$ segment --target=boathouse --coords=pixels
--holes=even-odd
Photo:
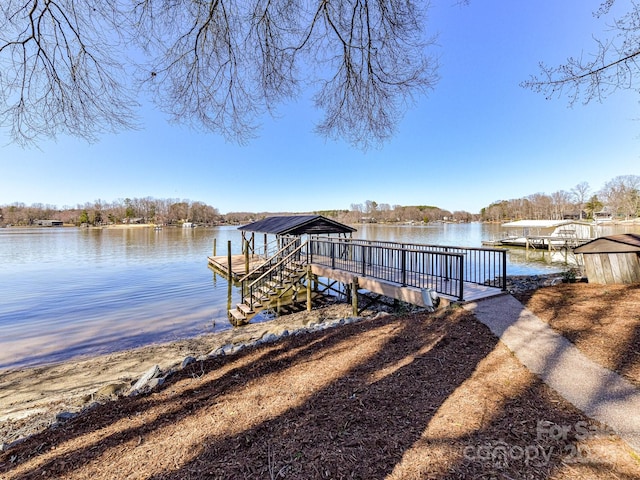
[[[280,249],[293,238],[298,238],[296,245],[300,244],[303,237],[318,236],[322,235],[329,237],[333,235],[344,238],[350,238],[357,229],[320,215],[289,215],[287,216],[271,216],[237,228],[242,234],[243,254],[247,253],[253,257],[259,256],[267,258]],[[262,244],[257,242],[256,234],[263,234]],[[268,235],[272,235],[271,240]]]
[[[335,234],[346,237],[351,235],[356,229],[328,218],[321,215],[291,215],[289,216],[273,216],[242,226],[238,228],[242,233],[244,240],[255,245],[255,233],[262,233],[265,235],[271,234],[277,237],[286,236],[321,235],[328,235]]]
[[[619,234],[595,239],[575,249],[574,252],[583,255],[585,269],[589,283],[602,284],[623,284],[640,283],[640,234]]]
[[[57,226],[63,226],[63,221],[59,220],[45,219],[39,219],[34,221],[34,224],[38,226],[52,227]]]
[[[505,246],[519,246],[549,249],[573,248],[583,244],[594,237],[592,224],[583,221],[563,220],[519,220],[502,224],[507,232],[503,238],[494,244]]]
[[[214,239],[214,255],[208,258],[210,267],[230,280],[241,289],[242,301],[233,309],[229,299],[229,319],[233,325],[244,324],[260,311],[267,309],[277,312],[304,305],[310,311],[313,301],[323,295],[336,293],[352,303],[355,316],[363,309],[358,304],[358,293],[367,292],[376,301],[384,297],[428,308],[433,308],[434,298],[446,301],[470,301],[498,294],[506,290],[506,249],[477,248],[392,242],[352,238],[353,228],[319,215],[298,215],[294,216],[269,217],[238,228],[243,234],[242,255],[232,255],[229,240],[227,256],[216,256],[216,244]],[[264,248],[256,240],[256,233],[264,234]],[[270,234],[276,237],[275,245],[266,238]]]

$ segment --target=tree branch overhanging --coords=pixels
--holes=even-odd
[[[432,89],[437,80],[435,63],[427,53],[432,41],[423,39],[425,3],[405,0],[347,0],[343,2],[286,0],[139,0],[132,5],[122,0],[6,0],[0,8],[0,125],[11,129],[12,140],[23,145],[63,133],[94,140],[102,132],[132,128],[135,124],[135,98],[140,88],[149,91],[154,101],[175,121],[218,134],[242,144],[256,133],[258,119],[267,112],[275,113],[277,105],[300,94],[301,86],[321,85],[314,100],[326,117],[317,127],[318,133],[333,138],[341,137],[362,148],[387,140],[414,97]],[[129,80],[135,68],[139,82],[135,85]],[[132,62],[128,57],[135,56],[143,61]]]
[[[614,21],[612,30],[617,34],[606,40],[595,39],[596,51],[589,59],[569,57],[564,64],[554,67],[540,63],[540,74],[522,83],[524,87],[543,94],[548,98],[568,96],[570,106],[581,100],[585,104],[594,101],[602,101],[609,95],[619,89],[634,90],[640,92],[640,6],[633,0],[631,10],[621,18]],[[594,16],[599,17],[607,15],[616,0],[608,0],[603,2]]]

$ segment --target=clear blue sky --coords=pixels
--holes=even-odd
[[[592,39],[606,29],[605,21],[592,17],[601,0],[545,0],[535,1],[473,0],[469,7],[455,6],[456,0],[432,0],[428,29],[440,35],[434,53],[440,58],[440,80],[434,91],[417,102],[399,125],[397,134],[380,149],[362,152],[341,141],[327,141],[312,132],[318,115],[307,96],[280,108],[278,119],[265,118],[259,137],[246,146],[230,144],[214,134],[205,134],[167,123],[165,115],[146,104],[141,113],[142,130],[102,136],[97,144],[62,136],[55,142],[41,142],[38,148],[23,149],[9,143],[7,132],[0,130],[0,205],[16,202],[53,204],[59,207],[98,200],[111,201],[127,197],[181,198],[205,202],[225,213],[233,211],[287,211],[300,212],[329,209],[349,209],[351,204],[372,200],[393,205],[435,205],[445,209],[477,212],[494,201],[570,189],[585,180],[595,192],[617,175],[639,174],[640,132],[640,97],[622,90],[601,104],[568,106],[566,98],[549,100],[518,85],[536,72],[539,60],[554,66],[570,56],[587,55],[595,49]]]

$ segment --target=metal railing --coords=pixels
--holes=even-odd
[[[474,248],[388,242],[353,239],[340,239],[325,237],[318,237],[309,239],[307,253],[309,262],[359,275],[422,289],[433,288],[436,292],[464,300],[464,282],[506,289],[506,249]]]
[[[266,292],[273,289],[273,284],[282,284],[283,277],[287,269],[294,270],[299,266],[305,262],[306,258],[302,251],[307,242],[301,243],[299,237],[285,246],[273,257],[259,267],[263,273],[252,281],[250,273],[241,280],[243,301],[253,310],[256,299],[266,294]],[[254,273],[258,272],[257,268]]]

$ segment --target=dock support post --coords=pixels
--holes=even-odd
[[[217,256],[216,255],[217,249],[217,240],[218,239],[214,238],[213,243],[213,257]]]
[[[229,279],[227,287],[227,314],[228,316],[230,314],[228,313],[231,309],[232,301],[232,282],[230,276]]]
[[[307,310],[309,313],[312,309],[312,275],[311,268],[309,267],[307,269],[306,278],[306,282],[307,304]]]
[[[231,242],[229,239],[228,244],[227,262],[228,274],[228,280],[230,285],[232,282],[232,278],[233,274],[232,269],[232,265],[231,246]]]
[[[358,277],[353,277],[352,282],[352,312],[354,316],[358,316]]]
[[[248,240],[246,245],[245,252],[245,275],[249,273],[249,244]]]

